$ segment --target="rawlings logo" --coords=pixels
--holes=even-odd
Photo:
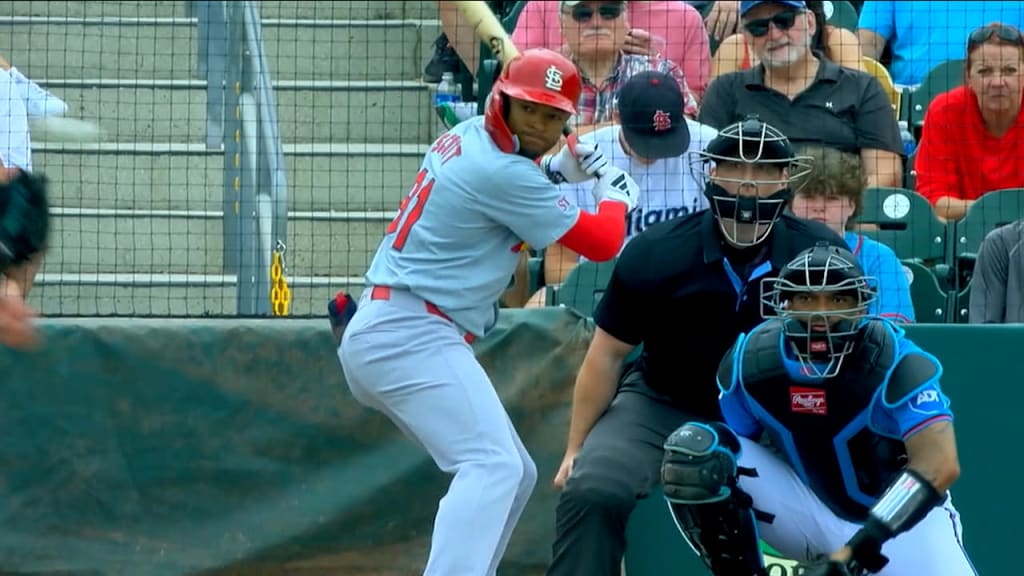
[[[822,415],[826,415],[827,411],[826,394],[824,390],[792,386],[790,387],[791,407],[791,411],[795,413],[802,413]]]

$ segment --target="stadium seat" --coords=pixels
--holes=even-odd
[[[893,107],[895,115],[899,116],[901,107],[902,92],[895,87],[891,76],[889,72],[881,63],[869,57],[865,56],[863,61],[866,71],[877,79],[888,96]]]
[[[514,3],[514,4],[507,14],[502,20],[502,24],[507,33],[511,35],[513,32],[518,21],[519,16],[527,4],[527,0],[522,0]]]
[[[832,1],[826,0],[823,4],[828,24],[855,32],[857,31],[859,18],[856,10],[850,2],[846,1]]]
[[[969,281],[965,287],[958,292],[953,292],[953,311],[951,321],[958,324],[965,324],[969,323],[969,305],[971,288],[971,284]]]
[[[910,294],[917,323],[945,323],[949,321],[949,313],[951,297],[951,293],[943,289],[935,275],[931,270],[919,262],[912,260],[904,260],[902,262],[910,287]]]
[[[904,169],[904,188],[908,190],[916,190],[916,177],[917,175],[915,167],[916,159],[916,150],[906,161]]]
[[[865,235],[873,238],[892,248],[900,259],[910,259],[932,266],[949,263],[948,226],[937,218],[928,200],[914,191],[901,188],[870,188],[865,190],[861,212],[856,218],[856,223],[870,225],[872,229],[857,230]]]
[[[919,128],[923,125],[927,107],[936,96],[963,84],[964,60],[951,60],[939,64],[928,73],[919,87],[910,93],[910,125]]]
[[[593,313],[611,278],[616,260],[598,263],[589,261],[582,262],[571,271],[559,289],[549,294],[549,304],[570,307],[586,317],[592,317]]]
[[[962,259],[973,260],[983,240],[988,233],[997,228],[1015,221],[1024,218],[1024,189],[1005,189],[985,193],[972,205],[963,219],[954,224],[954,236],[955,240],[954,253],[958,260]]]
[[[952,224],[953,259],[956,275],[956,289],[962,293],[967,291],[972,277],[977,253],[983,240],[988,233],[997,228],[1015,221],[1024,218],[1024,189],[1004,189],[984,193],[970,208],[964,218]],[[967,322],[966,316],[960,320],[961,309],[966,307],[966,298],[963,298],[963,307],[960,306],[960,298],[958,298],[953,322]]]

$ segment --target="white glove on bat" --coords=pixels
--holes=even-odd
[[[627,206],[627,213],[637,207],[640,191],[639,187],[630,175],[618,167],[609,166],[599,178],[593,189],[593,194],[597,203],[607,200],[621,202]]]
[[[555,155],[548,155],[543,158],[541,165],[546,176],[555,184],[584,182],[598,176],[605,167],[610,165],[599,148],[594,143],[579,141],[568,143]]]

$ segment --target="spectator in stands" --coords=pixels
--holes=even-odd
[[[656,56],[672,62],[681,68],[687,84],[699,100],[709,80],[711,58],[708,39],[699,13],[690,5],[677,1],[625,2],[626,14],[630,26],[622,48],[623,54],[639,56]],[[513,43],[520,49],[542,47],[557,50],[566,42],[562,30],[552,24],[564,16],[571,6],[582,4],[591,8],[608,2],[560,2],[532,1],[527,3],[520,15],[512,37]]]
[[[1024,187],[1024,171],[1020,168],[1024,153],[1024,115],[1021,108],[1024,95],[1024,40],[1018,28],[1000,24],[990,24],[974,31],[968,37],[965,67],[966,84],[937,96],[927,108],[921,141],[915,156],[916,190],[932,203],[939,218],[961,219],[976,199],[987,192],[999,189]]]
[[[869,186],[897,186],[902,185],[903,173],[901,157],[903,150],[898,124],[889,99],[878,80],[865,72],[844,68],[820,56],[809,48],[818,27],[815,18],[802,1],[742,1],[741,20],[745,38],[760,63],[754,67],[716,77],[709,86],[699,117],[700,122],[719,129],[753,115],[784,132],[793,144],[820,144],[861,155]]]
[[[638,74],[629,79],[620,89],[619,110],[620,124],[606,127],[581,137],[595,143],[610,162],[631,175],[641,188],[638,207],[628,214],[626,242],[650,225],[705,209],[709,206],[699,182],[691,173],[686,159],[693,153],[701,151],[717,134],[716,130],[684,117],[682,111],[684,96],[671,74],[651,71]],[[558,244],[552,244],[544,252],[544,275],[546,284],[557,288],[580,261],[578,254]],[[595,181],[579,184],[564,184],[565,194],[582,208],[596,210],[596,204],[592,191]],[[531,297],[528,307],[544,305],[546,292],[543,288]]]
[[[705,23],[709,37],[719,42],[723,42],[730,36],[738,32],[740,0],[688,0],[686,1],[702,12],[706,9]],[[859,12],[864,2],[863,0],[854,0],[849,3]],[[711,3],[710,9],[706,6]]]
[[[857,36],[849,30],[827,24],[822,0],[806,1],[807,7],[815,17],[816,29],[811,41],[811,49],[820,53],[826,58],[844,67],[859,70],[865,70]],[[725,39],[715,53],[712,64],[712,78],[731,72],[748,69],[758,63],[751,53],[750,45],[743,34],[735,34]]]
[[[1024,220],[1018,220],[990,232],[983,241],[978,253],[971,283],[969,310],[969,323],[1024,323]]]
[[[868,312],[901,322],[914,322],[915,318],[909,285],[901,263],[891,248],[850,230],[850,221],[860,211],[866,180],[861,159],[857,155],[822,146],[809,146],[801,152],[813,159],[813,169],[796,187],[791,209],[797,217],[823,222],[843,237],[866,275],[873,278],[878,295]]]
[[[10,180],[13,174],[19,169],[27,171],[32,171],[31,142],[28,124],[28,117],[25,100],[16,82],[9,71],[0,69],[0,177],[4,181]]]
[[[891,48],[892,60],[889,69],[897,87],[917,87],[931,70],[946,61],[962,58],[962,40],[971,30],[991,22],[1004,22],[1019,27],[1024,23],[1024,2],[990,0],[970,2],[962,1],[872,0],[864,3],[858,22],[858,34],[864,55],[879,61],[887,45]]]

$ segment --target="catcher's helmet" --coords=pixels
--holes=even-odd
[[[811,158],[795,154],[787,137],[775,128],[752,116],[744,120],[723,128],[704,150],[691,157],[690,168],[695,180],[701,184],[714,214],[718,219],[722,232],[731,243],[740,246],[750,246],[758,244],[766,238],[791,198],[791,183],[807,174],[811,167]],[[727,162],[777,166],[786,173],[779,178],[752,180],[710,176],[709,165]],[[752,240],[741,239],[737,231],[739,225],[753,225],[756,231]],[[733,194],[720,185],[721,181],[737,184],[740,190],[753,189],[753,193]],[[755,192],[759,186],[782,187],[769,196],[762,197]],[[731,226],[721,223],[722,219],[731,220]]]
[[[485,113],[485,127],[498,147],[509,154],[518,151],[518,141],[511,132],[507,122],[507,98],[514,98],[552,107],[570,114],[575,114],[582,88],[581,78],[575,65],[559,53],[546,49],[526,49],[507,63],[503,68],[489,95]]]
[[[766,279],[763,283],[762,300],[783,322],[784,338],[808,375],[827,378],[837,375],[844,359],[853,349],[856,334],[866,320],[869,308],[876,298],[872,280],[864,274],[854,255],[846,249],[822,243],[802,252],[782,269],[776,279]],[[823,293],[833,296],[851,296],[854,302],[850,307],[835,309],[813,303],[794,306],[794,300]]]

